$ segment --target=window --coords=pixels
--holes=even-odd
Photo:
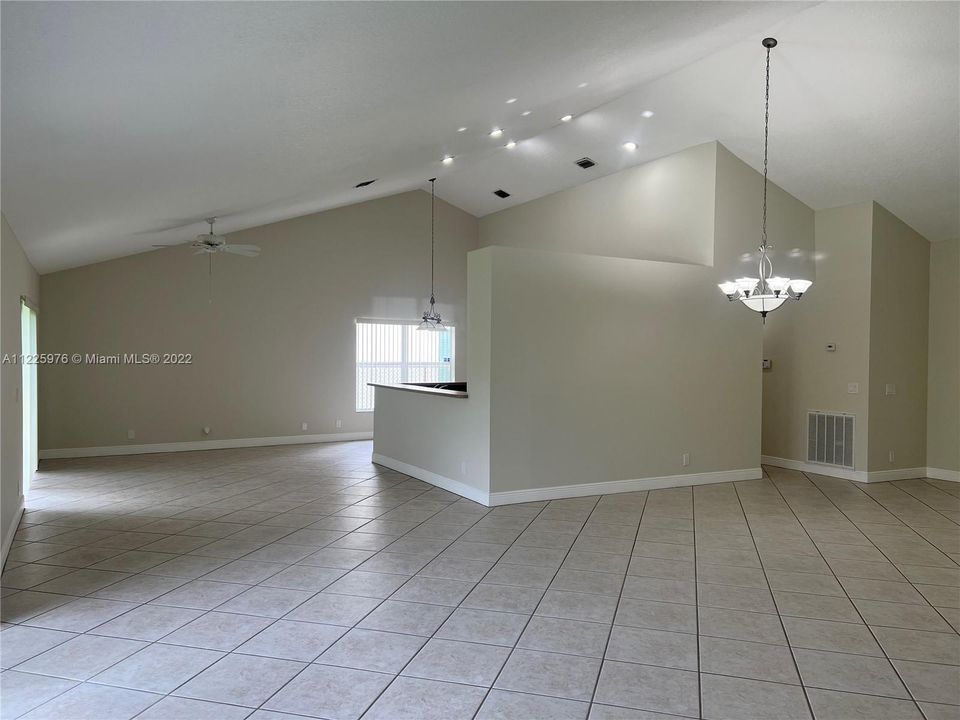
[[[374,389],[367,383],[438,382],[449,382],[454,380],[455,330],[452,326],[443,331],[417,331],[420,320],[386,320],[359,318],[356,322],[356,408],[358,412],[372,411],[374,407]]]

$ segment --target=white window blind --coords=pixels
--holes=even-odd
[[[420,320],[386,320],[359,317],[356,321],[356,408],[358,412],[374,410],[374,389],[367,383],[438,382],[454,381],[455,329],[450,327],[443,331],[417,331]]]

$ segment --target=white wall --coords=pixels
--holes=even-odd
[[[414,318],[421,314],[429,295],[429,194],[415,191],[231,234],[228,241],[261,245],[263,253],[256,259],[219,255],[214,258],[212,280],[208,275],[207,260],[185,247],[138,255],[42,276],[45,312],[40,334],[41,350],[72,353],[181,352],[194,354],[193,366],[75,366],[42,368],[40,380],[40,449],[75,448],[246,438],[364,432],[372,430],[373,414],[355,412],[355,317]],[[466,253],[477,246],[477,220],[447,203],[437,202],[437,295],[444,318],[458,326],[456,376],[465,377],[469,348],[466,331]],[[136,439],[127,440],[127,429],[135,429]],[[202,435],[203,426],[211,426],[211,436]]]
[[[930,249],[929,351],[928,358],[927,453],[927,467],[953,472],[960,480],[960,241],[956,240],[932,243]]]
[[[20,364],[3,363],[0,367],[0,445],[2,449],[2,462],[0,466],[0,539],[4,560],[22,505],[22,413],[21,394],[22,378]],[[38,304],[40,292],[38,275],[25,255],[14,233],[4,216],[0,215],[0,304],[0,355],[15,355],[21,352],[21,296],[25,296]],[[38,313],[38,322],[41,327],[45,316]]]

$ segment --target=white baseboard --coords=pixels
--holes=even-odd
[[[935,477],[929,473],[934,469],[922,467],[874,471],[852,470],[802,461],[771,456],[762,456],[761,460],[764,465],[768,465],[864,483],[892,481],[930,477]],[[938,471],[946,473],[951,471]],[[960,474],[955,473],[955,477]]]
[[[410,464],[373,452],[372,462],[397,471],[457,494],[484,505],[489,506],[489,492]]]
[[[491,493],[489,505],[493,506],[517,503],[610,494],[738,481],[758,479],[762,477],[761,467],[736,470],[677,475],[557,486]]]
[[[279,436],[258,438],[243,438],[131,445],[50,449],[41,449],[38,454],[40,459],[74,458],[195,451],[252,447],[261,447],[283,445],[321,443],[372,439],[373,435],[372,431],[310,435]]]
[[[924,478],[928,476],[926,467],[919,467],[917,468],[898,469],[879,471],[872,471],[868,472],[868,482],[878,482],[902,480]]]
[[[868,472],[847,469],[790,459],[763,455],[761,459],[762,464],[832,477],[864,483],[869,482]]]
[[[0,569],[4,566],[24,511],[24,498],[21,494],[18,500],[18,507],[14,514],[11,525],[7,530],[3,537],[2,544],[0,547]]]
[[[726,471],[579,484],[490,493],[458,481],[374,452],[372,458],[373,462],[398,471],[452,492],[489,507],[501,505],[596,495],[601,495],[666,488],[758,479],[762,477],[761,467]]]
[[[960,482],[960,471],[930,467],[926,467],[926,477],[934,479],[956,482]]]

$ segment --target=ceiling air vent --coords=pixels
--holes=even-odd
[[[510,197],[510,193],[502,189],[498,189],[494,191],[493,190],[493,194],[501,198],[505,198]]]
[[[355,188],[363,188],[368,186],[376,182],[376,179],[371,179],[373,180],[369,180],[361,182],[355,185]]]
[[[593,167],[597,164],[593,160],[588,157],[584,157],[574,162],[583,169],[588,169]]]

